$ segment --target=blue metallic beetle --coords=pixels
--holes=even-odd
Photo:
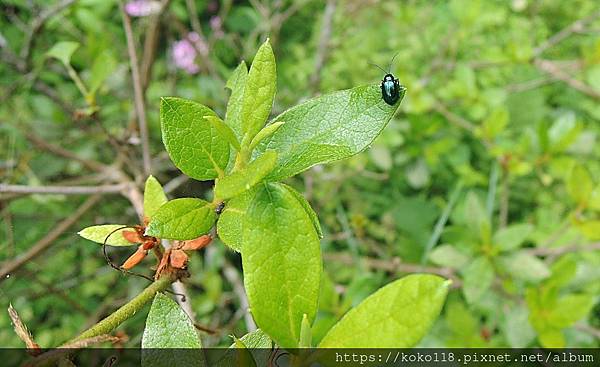
[[[399,80],[395,78],[393,74],[390,72],[391,66],[397,54],[392,58],[387,71],[375,64],[370,64],[377,67],[386,73],[381,83],[382,99],[388,104],[393,106],[403,97],[406,90],[406,88],[400,84]]]

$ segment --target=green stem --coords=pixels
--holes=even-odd
[[[164,276],[150,285],[134,298],[130,301],[118,309],[110,315],[67,343],[68,344],[84,339],[97,336],[111,333],[116,328],[125,321],[131,317],[137,312],[146,304],[152,300],[157,292],[165,290],[174,281],[168,276]]]

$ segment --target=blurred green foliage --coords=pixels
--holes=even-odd
[[[385,67],[397,52],[392,71],[408,89],[400,112],[368,151],[338,164],[315,168],[287,182],[303,193],[319,215],[325,236],[321,243],[325,260],[319,313],[312,334],[314,344],[351,307],[404,272],[432,271],[452,278],[455,283],[441,316],[422,346],[599,347],[600,315],[600,127],[600,13],[594,0],[558,1],[357,1],[195,1],[196,14],[190,13],[186,0],[171,1],[159,19],[155,58],[145,94],[154,174],[170,190],[170,197],[211,196],[205,184],[181,179],[160,144],[159,97],[175,96],[197,100],[223,116],[228,96],[224,83],[241,59],[249,60],[266,37],[270,36],[277,59],[278,86],[274,115],[315,94],[376,82],[384,75],[368,61]],[[84,160],[99,161],[144,183],[125,33],[116,1],[80,0],[56,12],[46,12],[57,5],[43,1],[6,0],[0,16],[0,176],[3,183],[27,185],[95,185],[114,182],[115,178],[45,148],[40,140],[68,150]],[[78,237],[75,232],[92,224],[140,222],[130,203],[119,195],[109,194],[40,255],[0,282],[0,308],[6,310],[10,301],[43,348],[64,342],[138,293],[147,281],[121,275],[106,265],[99,247]],[[203,335],[203,345],[231,345],[229,334],[244,335],[247,329],[238,295],[224,269],[240,269],[239,257],[217,242],[190,260],[189,298],[198,323],[219,332]],[[84,197],[67,195],[21,195],[1,193],[0,260],[4,265],[26,251],[80,206]],[[198,23],[209,53],[196,59],[201,72],[191,75],[173,66],[172,46]],[[135,43],[144,71],[144,48],[155,20],[151,17],[132,18]],[[132,346],[140,343],[145,311],[121,326]],[[0,312],[0,346],[20,346],[5,311]],[[113,251],[115,261],[128,257],[127,251]],[[43,27],[31,31],[45,13]],[[148,259],[140,267],[151,267]]]

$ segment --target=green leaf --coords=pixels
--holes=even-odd
[[[249,204],[255,194],[255,190],[249,190],[233,198],[227,202],[224,209],[220,215],[217,224],[217,232],[221,241],[232,249],[237,252],[241,252],[242,246],[242,222]]]
[[[160,183],[151,174],[147,179],[145,184],[144,195],[144,201],[143,205],[145,218],[151,219],[158,210],[163,204],[167,202],[167,198]]]
[[[549,311],[548,324],[557,328],[566,328],[574,325],[578,321],[584,318],[591,310],[594,304],[594,297],[587,294],[569,294],[559,299],[554,307]]]
[[[535,256],[523,251],[499,258],[502,266],[511,276],[515,278],[533,282],[542,280],[550,276],[551,272],[547,265],[541,260]]]
[[[251,151],[254,150],[257,145],[263,140],[267,138],[275,133],[279,127],[285,123],[284,121],[278,121],[264,127],[264,128],[260,130],[252,140],[250,144],[249,150]]]
[[[197,180],[211,180],[221,175],[228,162],[229,156],[229,145],[226,140],[222,139],[216,128],[203,117],[217,115],[207,107],[193,101],[172,97],[161,98],[160,116],[163,142],[169,155],[174,163],[183,173]]]
[[[248,349],[244,343],[244,342],[234,336],[234,341],[235,351],[233,351],[234,355],[231,361],[233,366],[240,367],[256,367],[256,363],[252,354]]]
[[[225,123],[235,132],[238,142],[243,138],[241,113],[244,90],[248,73],[247,66],[243,60],[235,70],[227,82],[226,85],[232,92],[227,105],[227,111],[225,117]]]
[[[57,59],[61,61],[65,66],[70,65],[70,61],[73,54],[77,49],[81,45],[77,42],[62,41],[64,42],[59,42],[54,45],[46,54],[48,57],[52,57]]]
[[[215,196],[221,200],[225,200],[241,194],[241,193],[250,189],[264,179],[272,170],[276,163],[277,157],[277,153],[273,151],[268,151],[254,160],[245,168],[232,174],[216,180],[215,189]]]
[[[122,232],[129,230],[129,231],[133,230],[125,225],[113,224],[108,225],[100,225],[92,226],[85,228],[78,233],[81,237],[98,243],[103,244],[106,239],[106,245],[115,246],[132,246],[137,244],[131,243],[122,236]],[[116,230],[120,228],[123,229]],[[115,232],[112,234],[110,233]]]
[[[383,101],[379,85],[367,85],[320,96],[290,109],[275,118],[274,122],[285,121],[285,124],[278,128],[274,134],[261,141],[256,150],[256,155],[268,150],[276,150],[279,154],[278,165],[268,178],[278,180],[292,176],[318,164],[327,163],[347,158],[367,148],[385,127],[399,107],[399,103],[392,107]]]
[[[117,66],[117,62],[114,57],[110,50],[105,50],[95,59],[92,65],[90,78],[89,83],[90,88],[89,91],[92,95],[99,89],[107,78],[113,73]]]
[[[285,184],[281,185],[286,188],[290,193],[292,193],[304,208],[306,212],[309,216],[319,237],[319,238],[323,238],[323,234],[318,217],[316,213],[313,209],[310,204],[303,195],[290,186]]]
[[[588,220],[582,222],[576,221],[575,226],[584,236],[590,240],[600,240],[600,220]]]
[[[462,253],[453,246],[448,244],[444,244],[434,248],[429,255],[429,260],[433,263],[437,265],[448,267],[454,269],[460,269],[470,261],[468,256]]]
[[[569,177],[567,183],[567,190],[569,194],[573,201],[580,205],[586,205],[588,202],[590,200],[593,188],[593,184],[589,173],[585,167],[577,163],[572,169]]]
[[[357,306],[349,311],[325,336],[318,346],[322,348],[409,348],[415,346],[430,328],[438,316],[445,300],[450,282],[438,276],[426,274],[413,274],[388,284],[370,296]]]
[[[146,229],[146,235],[153,236],[164,239],[185,240],[189,240],[194,239],[208,232],[213,225],[216,219],[216,214],[211,203],[195,198],[182,198],[169,201],[160,207],[153,217]]]
[[[228,141],[229,144],[234,147],[234,149],[238,151],[241,149],[240,144],[232,129],[228,126],[217,116],[204,116],[204,118],[210,122],[214,126],[221,136],[223,138]]]
[[[242,128],[244,135],[243,143],[246,147],[253,137],[261,130],[270,114],[276,90],[276,67],[274,55],[268,39],[261,47],[260,47],[255,56],[246,80],[241,110]]]
[[[306,314],[304,314],[302,320],[300,333],[299,348],[310,348],[311,346],[312,340],[311,325]]]
[[[177,365],[188,366],[203,366],[202,346],[193,323],[176,302],[161,293],[157,293],[154,299],[147,318],[142,340],[142,367],[165,367],[173,365],[173,361],[177,361]],[[182,352],[181,349],[192,348],[196,350]]]
[[[477,303],[490,287],[494,277],[494,273],[492,265],[485,257],[479,257],[472,262],[464,269],[463,284],[463,292],[468,303],[470,304]]]
[[[534,228],[531,224],[516,224],[501,229],[494,234],[493,239],[493,245],[501,251],[510,251],[517,248],[522,245]]]
[[[284,348],[295,348],[299,346],[302,315],[307,314],[309,321],[313,321],[316,313],[322,265],[319,240],[311,220],[304,209],[293,195],[278,183],[267,183],[260,186],[249,205],[246,214],[243,218],[242,233],[242,260],[245,284],[252,314],[258,325],[278,344]]]
[[[254,331],[246,334],[239,339],[244,343],[247,348],[254,349],[267,348],[271,348],[272,344],[272,341],[267,334],[263,333],[265,332],[260,329]]]

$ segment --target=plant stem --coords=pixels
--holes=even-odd
[[[142,307],[153,299],[156,293],[164,290],[169,287],[173,280],[170,276],[165,276],[154,282],[133,299],[107,317],[65,344],[70,344],[80,340],[110,333],[122,323],[131,317],[142,308]]]

